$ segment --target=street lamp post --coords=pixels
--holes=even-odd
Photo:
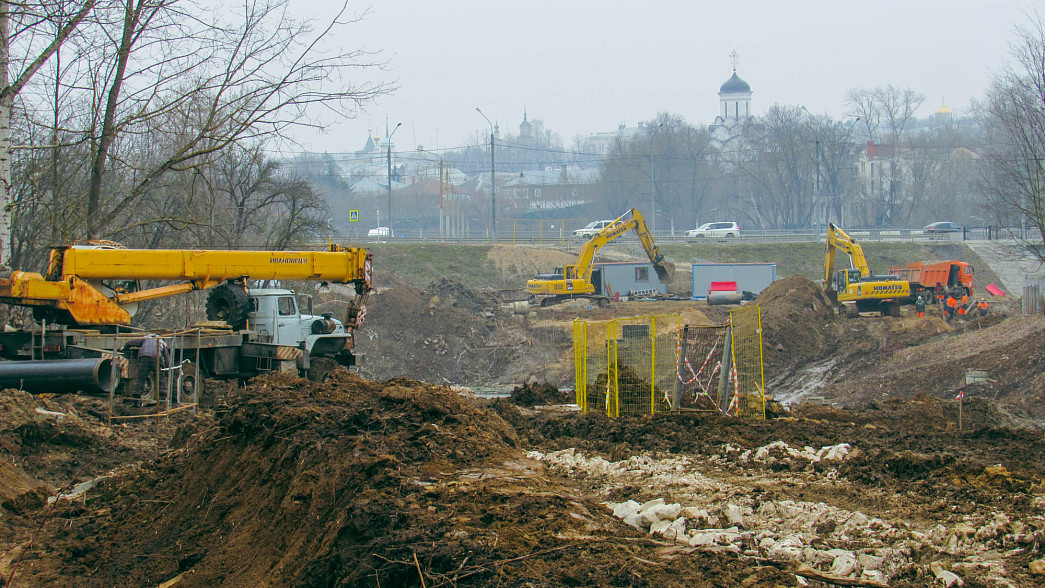
[[[844,155],[844,161],[845,169],[849,170],[849,154],[850,156],[849,142],[852,135],[855,124],[862,118],[857,115],[850,123],[846,132],[843,143]],[[838,182],[836,181],[832,190],[832,202],[837,208],[838,218],[838,222],[841,226],[845,226],[843,214],[844,205],[838,201],[838,194],[837,186]]]
[[[392,179],[391,158],[391,140],[397,129],[403,125],[400,121],[395,127],[389,135],[388,133],[386,138],[387,156],[387,201],[390,236],[393,229],[392,202],[392,190],[391,183]],[[386,127],[386,134],[387,132],[387,125]]]
[[[435,155],[439,160],[439,184],[440,188],[439,201],[439,236],[441,239],[446,237],[446,225],[444,209],[444,160],[442,156],[431,152],[431,155]],[[422,146],[418,146],[418,151],[422,154],[426,153]]]
[[[816,173],[815,192],[814,219],[815,221],[815,210],[816,206],[824,206],[824,222],[825,228],[828,221],[829,213],[826,205],[821,202],[822,198],[820,184],[820,151],[819,128],[819,124],[805,106],[800,107],[809,115],[810,119],[814,124],[815,152],[815,163]],[[817,230],[818,236],[820,229],[818,225]]]
[[[494,153],[495,137],[494,125],[490,120],[482,111],[478,106],[475,110],[487,121],[490,127],[490,144],[491,166],[491,217],[490,230],[491,242],[496,243],[496,191],[495,168],[495,157]]]
[[[650,173],[650,216],[648,220],[649,227],[651,232],[655,232],[656,228],[656,214],[655,195],[656,191],[655,176],[655,170],[653,160],[653,140],[656,134],[663,128],[664,124],[660,123],[650,135],[650,147],[649,151]]]

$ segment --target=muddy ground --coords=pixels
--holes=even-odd
[[[108,399],[0,392],[0,585],[169,586],[870,586],[1035,586],[1045,584],[1045,438],[1041,435],[1045,320],[1019,318],[1001,301],[984,317],[948,324],[932,309],[928,316],[838,318],[816,284],[797,276],[779,281],[761,296],[768,390],[791,407],[783,418],[758,422],[693,411],[611,421],[602,414],[580,414],[560,386],[571,381],[571,320],[679,312],[690,325],[722,322],[728,309],[691,302],[636,302],[600,309],[574,303],[523,315],[509,314],[494,296],[445,279],[423,288],[389,279],[372,301],[361,347],[369,356],[361,375],[338,373],[322,384],[280,374],[229,387],[214,408],[157,418],[110,421]],[[512,391],[506,399],[479,398],[461,384],[497,381]],[[987,381],[965,384],[967,367],[987,371]],[[134,412],[117,403],[116,417]],[[72,496],[49,503],[63,489]]]
[[[37,457],[48,455],[49,489],[11,495],[2,503],[0,571],[8,585],[166,585],[454,586],[798,586],[811,579],[849,585],[929,586],[953,573],[970,586],[1038,586],[1037,567],[1045,537],[1045,441],[1039,432],[1007,428],[986,399],[966,402],[965,417],[979,424],[958,431],[955,404],[926,397],[890,400],[861,411],[801,405],[786,419],[745,421],[703,412],[618,420],[554,407],[530,408],[533,398],[550,392],[519,387],[511,399],[488,400],[401,378],[376,384],[342,372],[321,385],[285,375],[262,378],[229,396],[226,405],[200,418],[183,420],[165,449],[135,447],[138,438],[158,438],[160,431],[106,429],[81,405],[83,426],[52,418],[3,431],[5,455],[29,476],[42,474]],[[54,487],[106,474],[96,485],[73,499],[44,504]],[[47,401],[15,394],[4,405],[30,414]],[[94,457],[121,452],[133,461],[112,473]],[[646,503],[647,510],[627,516],[627,506]]]

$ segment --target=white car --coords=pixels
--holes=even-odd
[[[572,238],[583,239],[589,239],[602,230],[614,223],[614,220],[600,220],[591,222],[583,228],[572,231]]]
[[[730,238],[740,237],[740,230],[737,222],[712,222],[706,223],[694,229],[687,231],[686,238],[690,239],[717,238],[719,237]]]
[[[369,230],[367,235],[368,239],[375,240],[382,242],[388,239],[394,238],[394,234],[389,227],[377,227]]]

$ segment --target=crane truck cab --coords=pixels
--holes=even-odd
[[[278,345],[301,348],[310,358],[313,363],[320,357],[330,358],[347,367],[355,364],[358,358],[347,352],[352,346],[352,334],[345,329],[343,323],[328,312],[318,316],[312,314],[311,303],[305,314],[300,311],[298,296],[290,289],[252,288],[246,291],[250,301],[250,311],[247,316],[247,324],[261,336],[262,340]]]

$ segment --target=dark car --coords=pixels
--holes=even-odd
[[[930,234],[936,234],[958,232],[963,231],[963,228],[955,223],[951,222],[936,222],[923,227],[923,232]]]

